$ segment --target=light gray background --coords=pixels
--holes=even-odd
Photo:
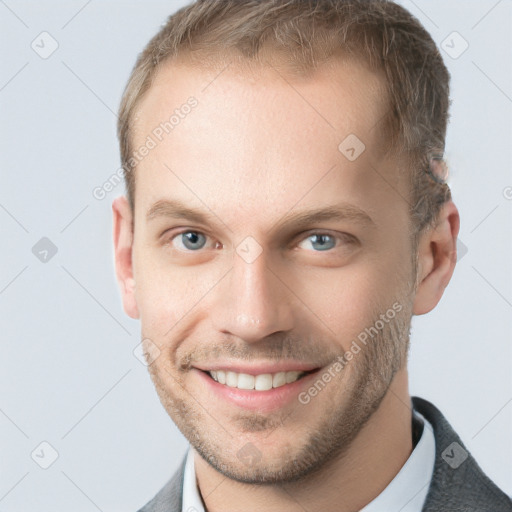
[[[0,511],[135,511],[150,498],[174,472],[188,444],[161,406],[146,369],[132,353],[139,341],[139,323],[124,315],[114,275],[111,235],[111,201],[124,190],[122,184],[100,202],[91,193],[120,167],[114,123],[121,93],[137,55],[170,13],[186,3],[181,1],[0,1],[0,103],[1,107],[0,160],[0,222],[3,245],[0,278],[0,311],[2,322],[0,389]],[[452,76],[452,116],[447,143],[447,157],[451,167],[450,186],[461,215],[460,240],[467,248],[438,307],[427,316],[413,318],[410,392],[432,401],[444,413],[487,474],[510,496],[512,492],[512,384],[511,380],[512,256],[511,240],[512,178],[512,7],[510,0],[462,1],[403,0],[403,4],[422,21],[440,46],[445,39],[456,53],[462,48],[451,32],[457,31],[470,45],[456,60],[442,51]],[[47,470],[41,468],[30,455],[44,441],[50,443],[60,456]],[[30,45],[45,30],[60,44],[50,58],[42,59]],[[46,236],[59,248],[57,254],[43,264],[32,252],[33,245]],[[40,462],[48,461],[52,452],[43,446],[33,457]]]

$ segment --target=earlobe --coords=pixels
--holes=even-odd
[[[456,248],[456,243],[460,225],[460,219],[458,211],[454,203],[450,200],[444,204],[439,214],[438,221],[436,227],[424,233],[421,238],[418,247],[418,283],[413,308],[413,314],[418,315],[426,314],[438,304],[454,272],[457,257]]]
[[[133,217],[129,203],[125,196],[115,198],[112,204],[113,218],[113,235],[114,251],[116,275],[122,298],[124,311],[131,317],[135,319],[139,318],[139,313],[136,301],[134,272],[132,255],[133,245]]]

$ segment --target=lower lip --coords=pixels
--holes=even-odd
[[[216,394],[227,401],[244,409],[263,412],[271,412],[283,407],[298,398],[299,393],[309,386],[311,382],[317,375],[321,369],[309,374],[294,382],[266,391],[248,390],[244,390],[227,386],[216,381],[207,373],[197,369],[194,370],[210,389]]]

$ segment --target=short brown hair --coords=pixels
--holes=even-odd
[[[263,51],[283,57],[296,74],[306,74],[331,57],[342,56],[359,59],[384,76],[390,104],[385,126],[390,149],[406,156],[410,166],[410,190],[411,238],[415,251],[420,232],[434,225],[442,205],[452,197],[449,187],[433,170],[446,169],[443,158],[449,103],[449,74],[434,41],[417,19],[401,6],[386,0],[198,0],[172,14],[139,55],[124,92],[119,111],[118,134],[128,198],[133,212],[134,205],[135,176],[130,165],[131,145],[131,128],[135,110],[148,90],[161,65],[172,58],[180,58],[205,66],[211,66],[235,55],[239,61],[258,61]]]

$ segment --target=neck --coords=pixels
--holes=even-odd
[[[407,369],[402,369],[395,376],[379,407],[360,431],[342,458],[333,460],[330,465],[312,476],[310,480],[273,486],[252,486],[227,479],[208,464],[194,450],[194,460],[197,482],[207,512],[223,512],[237,508],[232,505],[251,503],[250,510],[256,512],[290,512],[302,508],[306,510],[322,510],[328,512],[353,512],[361,509],[377,497],[389,484],[398,473],[409,457],[412,451],[412,415],[408,384]]]

